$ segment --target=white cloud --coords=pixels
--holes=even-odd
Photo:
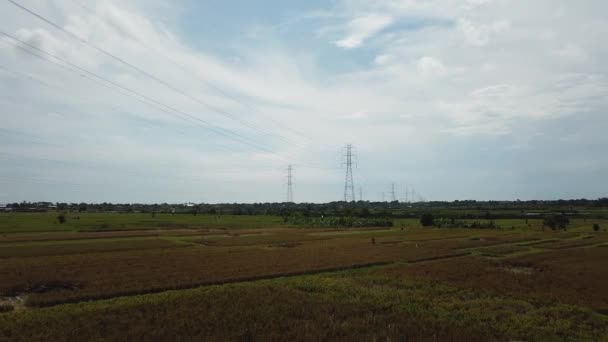
[[[435,58],[427,56],[424,56],[418,60],[417,65],[418,70],[425,76],[441,76],[446,74],[447,69],[442,62]]]
[[[470,9],[475,9],[475,7],[483,6],[489,4],[495,0],[466,0],[465,3],[466,3],[465,8]]]
[[[488,3],[494,0],[466,0],[467,3],[471,5],[483,5]]]
[[[337,148],[356,137],[366,162],[358,172],[379,183],[398,177],[424,179],[431,176],[428,170],[444,170],[441,159],[455,150],[454,138],[473,142],[477,139],[500,139],[507,146],[517,146],[518,135],[534,135],[552,124],[551,133],[562,120],[581,118],[569,128],[593,142],[601,135],[582,126],[581,122],[592,122],[591,126],[604,127],[598,113],[608,111],[608,70],[604,61],[608,51],[602,39],[608,28],[602,14],[603,3],[590,1],[588,5],[561,0],[555,5],[565,9],[558,20],[544,14],[553,1],[515,2],[505,0],[456,2],[448,0],[406,1],[349,1],[323,11],[326,15],[295,21],[287,25],[317,24],[299,27],[299,32],[315,32],[318,27],[328,28],[319,43],[319,36],[293,38],[284,27],[280,36],[258,35],[254,44],[240,35],[236,38],[212,37],[217,45],[200,43],[197,31],[185,34],[182,26],[162,18],[177,16],[171,6],[152,11],[147,0],[118,2],[92,1],[96,15],[75,7],[63,7],[60,15],[33,1],[28,4],[81,36],[158,77],[198,100],[298,144],[288,144],[218,113],[73,40],[5,3],[0,3],[7,32],[173,108],[236,133],[265,148],[266,152],[208,131],[195,118],[182,119],[81,76],[2,44],[1,64],[65,88],[61,93],[0,71],[0,91],[5,113],[19,113],[2,117],[2,128],[33,135],[52,144],[45,146],[10,141],[1,147],[20,153],[87,164],[87,172],[62,169],[40,175],[42,168],[21,169],[14,165],[0,166],[0,170],[62,179],[62,170],[76,183],[96,179],[124,195],[134,182],[144,194],[128,198],[160,199],[170,190],[171,197],[195,200],[281,200],[281,171],[287,162],[333,167]],[[303,166],[297,170],[303,185],[300,200],[335,200],[332,186],[339,185],[342,171],[307,169]],[[432,198],[452,197],[442,192],[453,176],[436,171],[426,185]],[[339,59],[323,50],[327,36],[340,33],[338,43],[352,59]],[[137,176],[103,173],[119,166]],[[15,185],[7,191],[12,195],[26,191]],[[394,163],[392,156],[398,153],[409,157]],[[475,155],[475,147],[461,153]],[[365,165],[375,165],[373,171],[365,171]],[[526,147],[539,147],[526,139]],[[133,37],[146,42],[146,47],[137,43]],[[238,167],[247,164],[246,174]],[[48,3],[65,4],[57,0]]]
[[[96,67],[100,62],[100,58],[92,51],[80,48],[73,42],[68,42],[47,30],[42,28],[20,28],[14,34],[17,38],[34,47],[45,51],[53,55],[70,60],[77,64],[85,66],[89,68]],[[20,52],[24,58],[31,58],[33,57],[25,52]],[[44,58],[48,57],[42,53]],[[30,49],[27,46],[25,48]]]
[[[350,120],[364,120],[368,118],[369,114],[367,111],[363,110],[359,111],[358,111],[351,114],[340,116],[339,119]]]
[[[584,50],[576,45],[570,44],[556,50],[557,55],[566,59],[578,62],[583,62],[586,58],[586,54]]]
[[[384,65],[391,62],[394,58],[392,55],[388,54],[383,54],[376,56],[374,59],[374,63],[378,65]]]
[[[353,19],[347,24],[345,37],[335,42],[337,46],[348,49],[356,48],[362,45],[365,40],[373,36],[392,24],[393,18],[387,15],[371,14]]]
[[[500,20],[487,25],[476,25],[468,19],[460,18],[458,21],[458,27],[462,32],[467,43],[476,46],[482,46],[488,43],[493,35],[505,32],[510,29],[510,22],[505,20]]]

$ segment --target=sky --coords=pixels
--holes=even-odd
[[[1,0],[0,9],[0,204],[19,201],[157,203],[283,202],[286,198],[287,166],[292,164],[295,202],[324,202],[344,199],[344,145],[354,145],[353,174],[357,200],[390,200],[393,183],[397,199],[418,200],[512,200],[604,197],[608,194],[608,43],[607,1],[600,0],[336,0],[332,1],[130,0]]]

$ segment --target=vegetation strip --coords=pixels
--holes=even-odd
[[[460,239],[469,238],[469,236],[467,235],[464,235],[460,236],[447,237],[435,238],[422,238],[406,240],[403,242],[417,242],[434,241],[451,240],[456,239]]]
[[[502,241],[494,243],[487,244],[480,246],[470,247],[458,248],[461,250],[468,251],[479,250],[477,249],[482,248],[499,247],[504,246],[519,245],[520,242],[532,242],[538,240],[536,239],[524,239],[526,240],[512,241]]]
[[[56,256],[82,254],[110,253],[117,252],[135,250],[147,250],[191,247],[193,244],[185,243],[181,243],[165,239],[142,239],[140,240],[110,241],[106,243],[84,244],[86,248],[82,248],[76,244],[63,244],[59,243],[45,244],[10,246],[0,246],[0,259],[19,258],[32,258],[48,256]]]
[[[559,239],[549,239],[547,240],[534,240],[526,242],[518,243],[516,244],[519,246],[534,246],[543,244],[552,243],[560,241]]]
[[[144,291],[128,291],[103,295],[73,298],[68,298],[64,300],[49,302],[40,302],[32,306],[41,307],[50,307],[62,304],[84,302],[89,301],[110,299],[124,297],[165,292],[167,291],[191,289],[201,287],[247,282],[262,280],[269,280],[279,278],[309,275],[359,269],[393,264],[396,262],[390,261],[385,262],[376,262],[329,268],[297,272],[291,272],[256,276],[221,280],[217,281],[210,281],[181,285],[167,287],[151,288]]]
[[[447,255],[437,256],[422,258],[417,259],[407,260],[407,263],[418,263],[437,260],[447,259],[471,255],[471,253],[469,252],[462,252],[464,253],[451,254]]]
[[[93,234],[88,232],[82,232],[76,234],[83,234],[83,236],[57,237],[50,237],[46,239],[25,239],[4,240],[0,239],[0,245],[26,244],[41,243],[39,244],[45,243],[68,242],[80,242],[111,239],[152,238],[162,237],[167,235],[163,235],[158,233],[150,234],[123,235],[96,236],[86,236],[86,234]],[[59,235],[62,233],[53,233]]]

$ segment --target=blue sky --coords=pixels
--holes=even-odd
[[[380,200],[394,182],[402,198],[405,188],[417,190],[415,200],[596,198],[608,194],[607,170],[608,46],[602,42],[608,31],[606,1],[427,0],[245,1],[82,0],[14,1],[59,25],[67,34],[6,1],[0,3],[1,31],[19,40],[3,36],[0,43],[0,203],[29,200],[104,202],[252,202],[284,200],[287,164],[295,165],[294,200],[316,202],[342,199],[344,172],[340,151],[347,142],[355,145],[359,161],[354,172],[356,189],[362,188],[363,199]],[[37,58],[24,43],[57,57]]]

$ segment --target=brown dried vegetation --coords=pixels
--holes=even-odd
[[[442,260],[430,263],[406,265],[402,268],[395,268],[378,272],[388,272],[390,276],[401,278],[411,278],[438,281],[453,286],[468,288],[486,289],[519,297],[558,302],[592,308],[602,311],[608,309],[608,294],[605,290],[608,286],[608,274],[606,270],[608,249],[595,247],[553,251],[546,253],[530,254],[502,260],[491,260],[480,257],[472,257]],[[513,272],[512,269],[525,269],[530,271],[522,272]]]

